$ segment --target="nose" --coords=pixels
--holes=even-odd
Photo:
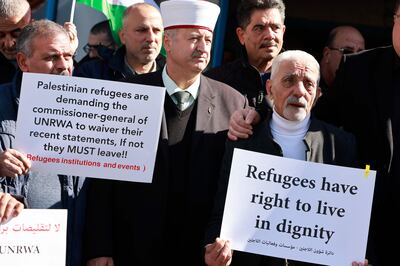
[[[94,58],[98,57],[97,49],[91,49],[88,54],[89,58]]]
[[[6,34],[6,36],[4,38],[4,47],[8,49],[15,47],[16,43],[16,39],[11,36],[10,34]]]
[[[63,56],[62,56],[56,61],[55,66],[58,71],[63,71],[68,69],[72,66],[71,62],[72,61],[68,59]]]
[[[270,26],[266,26],[264,32],[264,39],[268,39],[269,40],[273,39],[274,35],[274,32]]]
[[[155,42],[157,38],[157,34],[152,30],[149,30],[147,35],[146,36],[146,41],[149,43]]]
[[[304,97],[305,96],[307,91],[306,90],[304,86],[303,82],[298,82],[295,86],[293,91],[293,95],[297,97],[298,98]]]
[[[196,49],[197,50],[203,53],[209,51],[206,49],[208,49],[207,47],[209,46],[207,41],[203,38],[199,39],[199,40],[197,44]]]

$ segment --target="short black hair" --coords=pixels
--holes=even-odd
[[[251,16],[255,10],[259,10],[270,9],[274,8],[278,9],[282,18],[283,22],[285,18],[285,5],[282,0],[241,0],[238,6],[237,13],[237,21],[239,26],[243,29],[244,29],[248,26],[250,22]]]
[[[112,36],[109,20],[105,20],[96,24],[91,28],[90,33],[94,35],[100,34],[102,33],[106,33],[107,37],[112,44],[116,43],[115,42]]]

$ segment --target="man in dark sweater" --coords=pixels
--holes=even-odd
[[[89,189],[88,200],[87,255],[89,259],[88,266],[97,265],[184,265],[197,266],[204,265],[203,254],[203,239],[207,222],[211,213],[218,180],[218,175],[226,138],[230,115],[236,110],[246,105],[246,99],[237,91],[225,84],[206,77],[201,74],[209,62],[213,36],[212,34],[219,12],[219,6],[208,1],[188,0],[170,0],[161,3],[161,11],[165,28],[164,45],[167,54],[166,65],[162,70],[146,74],[138,75],[129,80],[136,83],[166,87],[164,114],[152,183],[148,184],[101,180],[95,180]]]

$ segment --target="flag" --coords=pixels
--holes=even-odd
[[[114,40],[120,45],[121,44],[118,33],[122,26],[122,22],[123,14],[127,7],[133,4],[146,2],[155,6],[158,8],[157,4],[152,0],[145,0],[147,1],[141,0],[76,0],[76,2],[82,4],[86,5],[103,13],[107,18],[110,22],[110,26]]]

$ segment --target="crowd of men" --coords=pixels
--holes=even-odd
[[[108,20],[93,26],[86,48],[87,57],[74,67],[74,54],[77,47],[77,30],[71,22],[61,26],[49,20],[32,21],[29,3],[25,0],[0,0],[0,224],[20,214],[23,208],[62,208],[68,210],[67,247],[66,265],[108,266],[117,265],[255,265],[313,265],[309,263],[233,251],[229,240],[219,238],[233,152],[237,148],[300,160],[343,166],[363,167],[367,164],[377,171],[366,257],[368,261],[350,262],[354,265],[392,265],[395,261],[396,245],[385,246],[388,238],[395,242],[398,236],[392,212],[400,209],[396,188],[400,181],[400,16],[400,0],[395,0],[392,45],[366,50],[364,38],[356,28],[349,26],[338,26],[331,31],[319,63],[312,55],[299,50],[284,51],[285,5],[282,0],[241,0],[237,11],[238,27],[235,32],[242,47],[242,58],[206,71],[210,59],[214,28],[220,12],[219,6],[208,1],[182,0],[163,1],[158,9],[146,3],[134,4],[125,10],[119,36],[123,46],[118,47],[112,38]],[[166,87],[166,97],[152,183],[140,183],[51,174],[46,172],[30,173],[31,162],[23,152],[16,149],[14,144],[22,76],[23,72],[63,75],[134,83]],[[167,57],[159,54],[163,45]]]

